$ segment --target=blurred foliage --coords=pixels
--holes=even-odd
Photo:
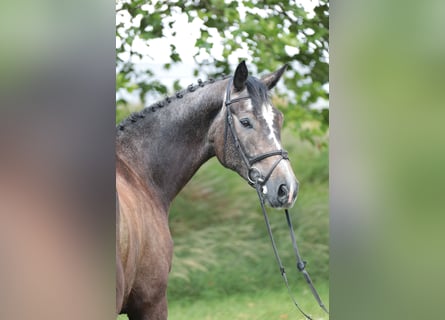
[[[444,232],[445,228],[443,185],[445,178],[444,120],[445,116],[445,36],[444,1],[411,2],[378,0],[374,1],[352,1],[348,3],[334,2],[332,7],[335,51],[332,80],[335,85],[335,133],[335,146],[331,155],[331,196],[332,259],[331,263],[332,285],[336,289],[331,302],[336,305],[332,318],[349,320],[400,319],[408,320],[421,318],[444,319],[442,296],[445,280]]]
[[[315,139],[324,136],[328,129],[328,75],[329,5],[327,0],[320,0],[314,10],[314,14],[308,14],[298,1],[236,1],[210,0],[200,1],[186,0],[165,2],[158,1],[148,4],[143,0],[117,1],[116,6],[117,13],[127,16],[131,23],[119,23],[116,27],[116,45],[117,64],[116,90],[131,92],[137,89],[143,102],[148,92],[155,92],[165,95],[169,89],[157,80],[152,70],[135,68],[135,64],[143,55],[135,50],[134,43],[141,40],[146,43],[150,40],[162,38],[170,39],[170,52],[164,53],[170,57],[170,61],[164,64],[164,69],[169,70],[182,61],[174,45],[175,23],[174,14],[185,14],[190,22],[197,20],[204,22],[200,28],[200,37],[196,39],[194,57],[196,64],[194,74],[198,75],[204,69],[210,78],[234,72],[229,64],[229,58],[240,48],[247,49],[241,58],[252,62],[256,67],[258,73],[271,72],[286,63],[290,66],[284,77],[284,85],[286,92],[277,88],[281,99],[280,108],[285,114],[287,124],[291,123],[302,138],[320,146],[326,146]],[[222,42],[220,58],[211,54],[215,41]],[[322,110],[312,110],[309,106],[320,99],[327,102]],[[127,104],[126,98],[119,98],[118,103],[120,109]],[[304,123],[316,121],[320,125],[302,127]],[[178,87],[177,81],[174,88]]]

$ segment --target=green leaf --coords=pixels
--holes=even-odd
[[[146,16],[142,18],[140,22],[140,27],[139,27],[142,33],[143,31],[144,33],[145,28],[150,24],[150,20],[149,16]]]
[[[180,54],[175,53],[177,52],[172,52],[170,55],[170,57],[173,62],[177,62],[181,61],[181,59],[179,55]]]
[[[173,87],[175,91],[177,91],[181,89],[181,87],[179,83],[179,80],[175,80],[173,84]]]

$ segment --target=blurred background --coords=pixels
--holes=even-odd
[[[445,154],[444,144],[445,140],[445,58],[445,3],[441,1],[340,1],[331,2],[330,13],[331,48],[330,78],[331,87],[330,152],[331,306],[335,306],[333,315],[342,315],[337,319],[411,319],[424,318],[439,319],[444,317],[441,299],[445,282],[443,272],[445,268],[444,241],[445,220],[443,191]]]
[[[302,255],[308,262],[308,269],[325,303],[329,303],[329,218],[328,214],[329,82],[328,66],[329,60],[329,7],[326,1],[274,1],[262,2],[238,1],[181,1],[173,2],[117,1],[116,58],[117,123],[131,113],[197,81],[232,73],[239,62],[245,59],[251,75],[258,76],[274,71],[286,63],[290,65],[278,86],[273,92],[273,103],[284,113],[285,121],[282,138],[284,148],[289,151],[294,171],[301,184],[299,197],[295,206],[291,211]],[[256,193],[236,174],[222,167],[215,158],[204,165],[175,200],[170,215],[170,224],[175,244],[173,266],[168,287],[169,319],[282,319],[302,317],[289,298],[274,258]],[[318,306],[305,282],[296,270],[292,247],[283,212],[270,210],[271,221],[294,294],[301,307],[317,319],[328,318]]]

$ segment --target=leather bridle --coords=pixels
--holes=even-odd
[[[255,186],[257,184],[264,186],[282,159],[289,160],[288,156],[288,152],[283,149],[264,153],[254,156],[249,156],[240,142],[234,126],[233,117],[230,105],[243,100],[250,99],[250,96],[242,96],[231,100],[231,90],[233,78],[230,78],[226,90],[225,102],[226,112],[226,122],[224,146],[224,157],[225,159],[225,154],[227,139],[227,128],[229,128],[234,141],[235,146],[248,170],[247,177],[248,181],[251,186]],[[272,156],[281,156],[275,162],[267,174],[263,176],[257,168],[252,165]]]
[[[243,100],[250,99],[250,96],[242,96],[231,100],[231,91],[233,80],[232,76],[228,82],[225,99],[226,115],[226,122],[224,142],[224,161],[225,155],[227,139],[227,132],[229,127],[235,146],[247,168],[248,172],[247,175],[248,183],[256,189],[269,236],[277,263],[279,267],[281,275],[287,288],[290,297],[297,308],[307,319],[312,320],[312,318],[300,308],[291,292],[285,270],[279,255],[278,250],[272,232],[271,227],[265,206],[265,201],[262,189],[281,160],[289,160],[288,156],[288,152],[283,149],[264,153],[251,157],[246,152],[240,142],[234,126],[232,113],[230,109],[230,105]],[[286,219],[289,229],[291,239],[296,259],[296,264],[298,271],[302,273],[306,281],[310,288],[312,293],[319,305],[325,312],[329,314],[329,312],[323,303],[313,284],[311,279],[306,269],[305,269],[307,262],[302,259],[297,245],[290,215],[287,209],[285,209]],[[276,160],[267,174],[264,177],[259,170],[252,165],[272,156],[281,156]]]

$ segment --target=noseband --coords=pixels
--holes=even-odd
[[[285,269],[279,256],[277,247],[274,238],[265,206],[264,196],[261,189],[266,183],[282,159],[289,160],[288,156],[288,152],[283,149],[260,154],[252,157],[247,154],[240,142],[234,126],[232,113],[230,109],[230,105],[243,100],[250,99],[250,96],[242,96],[231,100],[230,96],[233,78],[230,78],[226,89],[225,103],[226,109],[226,123],[224,141],[224,159],[225,155],[227,138],[227,129],[228,127],[234,140],[235,146],[248,169],[247,179],[250,185],[256,188],[269,237],[271,241],[275,257],[280,270],[281,275],[287,288],[290,297],[297,308],[307,319],[312,320],[312,318],[300,308],[291,292],[286,274]],[[289,212],[285,209],[286,218],[296,259],[296,264],[298,271],[302,273],[312,293],[319,305],[325,312],[329,314],[313,284],[306,267],[307,262],[301,258],[296,241]],[[259,170],[252,165],[272,156],[281,156],[275,162],[267,174],[264,177]]]
[[[283,159],[288,160],[288,152],[283,149],[264,153],[254,156],[249,156],[246,152],[244,148],[240,143],[239,138],[234,126],[233,117],[230,105],[243,100],[250,99],[250,96],[244,96],[233,99],[231,99],[231,89],[234,78],[230,78],[226,90],[225,102],[226,110],[226,122],[224,146],[224,158],[225,156],[227,138],[227,127],[229,128],[236,147],[240,155],[248,170],[247,178],[250,185],[253,186],[259,185],[261,186],[265,185],[275,169]],[[252,165],[272,156],[280,156],[280,158],[275,161],[268,173],[264,177],[257,168]]]

